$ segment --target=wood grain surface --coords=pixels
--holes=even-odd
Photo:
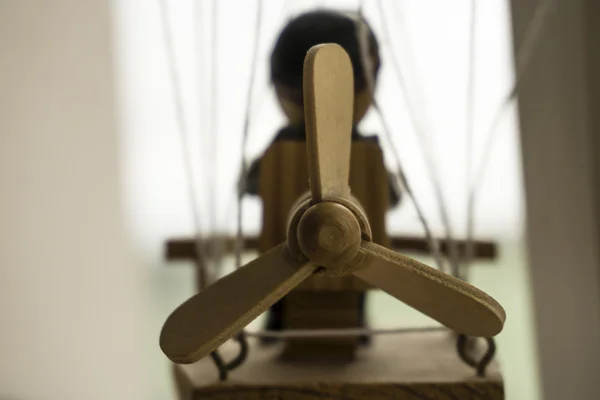
[[[356,276],[375,286],[380,288],[384,291],[457,332],[473,336],[491,337],[499,333],[502,329],[506,317],[505,312],[501,305],[489,295],[477,288],[452,276],[381,246],[373,243],[364,241],[360,250],[367,252],[369,266],[354,272]]]
[[[160,338],[161,350],[173,361],[179,363],[192,363],[207,355],[246,326],[250,322],[314,272],[318,268],[310,264],[303,265],[290,255],[286,244],[282,244],[217,281],[183,303],[168,317],[163,327]]]
[[[309,175],[313,201],[318,202],[330,196],[343,197],[349,195],[350,152],[354,95],[354,85],[352,65],[349,56],[343,48],[336,44],[325,44],[312,47],[308,52],[304,62],[303,90]]]
[[[230,373],[230,381],[218,382],[216,370],[209,359],[205,359],[193,365],[174,366],[182,400],[195,399],[228,400],[240,399],[259,400],[310,400],[321,399],[344,400],[391,399],[446,400],[504,400],[503,382],[496,361],[489,366],[487,377],[478,379],[473,370],[460,361],[455,351],[455,336],[448,331],[379,336],[375,337],[372,346],[359,349],[354,360],[347,363],[338,363],[323,361],[317,363],[303,362],[285,362],[280,358],[281,346],[262,347],[252,340],[249,358],[245,364]],[[227,358],[234,357],[237,345],[228,342],[222,349],[222,354]]]

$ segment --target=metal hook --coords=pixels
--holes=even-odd
[[[222,381],[226,381],[228,376],[228,372],[227,367],[223,360],[221,356],[219,355],[218,350],[216,350],[212,352],[211,351],[210,355],[214,363],[218,370],[219,374],[219,380]]]
[[[242,331],[236,335],[234,339],[237,341],[240,347],[238,354],[234,359],[227,363],[223,359],[218,352],[218,350],[211,352],[211,357],[219,373],[219,381],[226,381],[228,378],[228,373],[243,364],[247,357],[249,348],[246,335],[245,335],[244,331]]]
[[[468,352],[467,347],[469,337],[463,334],[459,334],[457,340],[457,348],[458,354],[462,361],[468,365],[476,369],[477,377],[485,377],[486,370],[493,359],[496,352],[496,346],[493,338],[486,338],[487,346],[487,350],[483,357],[478,362],[474,360]]]

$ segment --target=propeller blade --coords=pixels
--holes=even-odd
[[[349,56],[342,47],[336,44],[325,44],[312,47],[307,54],[304,64],[303,86],[304,106],[308,159],[308,165],[311,193],[314,202],[319,202],[329,197],[346,197],[349,193],[348,182],[349,178],[354,91],[353,71]]]
[[[505,319],[505,313],[501,305],[488,295],[470,284],[374,243],[363,241],[361,249],[366,255],[365,264],[370,265],[353,273],[368,283],[376,286],[410,306],[436,320],[454,331],[471,336],[489,337],[494,336],[502,330]]]
[[[165,355],[175,363],[186,364],[195,362],[207,355],[238,332],[255,318],[313,273],[317,267],[311,264],[302,264],[289,253],[286,244],[281,244],[244,266],[217,281],[182,304],[167,319],[160,334],[160,346]]]

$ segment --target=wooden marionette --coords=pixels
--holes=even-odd
[[[375,243],[372,227],[364,206],[354,195],[353,164],[354,84],[352,59],[340,44],[312,46],[305,58],[303,73],[303,94],[306,140],[306,171],[310,183],[308,192],[298,197],[287,218],[285,240],[251,262],[212,284],[178,307],[166,320],[160,336],[160,346],[167,357],[177,364],[191,364],[203,359],[239,332],[251,321],[293,290],[312,278],[335,280],[353,278],[384,291],[456,332],[476,337],[492,337],[502,330],[505,318],[503,308],[487,294],[467,283]],[[238,376],[228,383],[217,385],[200,362],[194,370],[178,370],[180,393],[191,398],[249,399],[384,398],[410,399],[415,398],[449,399],[456,398],[503,399],[497,376],[483,380],[468,377],[463,365],[450,357],[433,354],[449,343],[442,338],[423,335],[390,339],[383,350],[376,345],[364,350],[354,362],[345,366],[321,361],[305,364],[283,364],[265,349],[253,347],[248,362],[240,367]],[[193,393],[184,393],[186,385],[193,388]],[[411,354],[411,358],[401,358],[404,351]]]
[[[365,136],[359,133],[357,127],[373,102],[372,85],[376,83],[381,64],[378,41],[366,21],[333,11],[323,10],[304,13],[290,21],[279,35],[270,58],[270,76],[279,103],[288,120],[288,124],[276,134],[274,142],[281,140],[306,141],[302,84],[304,57],[311,47],[324,43],[337,43],[349,54],[354,74],[354,93],[352,135],[352,141],[377,141],[377,136]],[[243,189],[247,194],[259,195],[260,160],[256,160],[250,167]],[[390,207],[394,207],[400,202],[400,190],[394,179],[390,176]],[[361,24],[364,24],[366,36],[366,48],[362,49],[359,38]],[[368,61],[370,68],[364,67],[363,52]]]
[[[304,57],[311,47],[324,43],[337,43],[349,54],[354,76],[354,93],[351,140],[364,146],[355,146],[355,152],[361,152],[370,159],[374,153],[376,160],[367,160],[361,167],[363,176],[375,175],[381,177],[384,169],[377,136],[363,136],[357,127],[371,105],[373,98],[373,89],[380,67],[379,47],[376,37],[364,20],[343,13],[327,10],[306,12],[291,20],[284,28],[278,37],[270,58],[270,77],[280,105],[288,120],[287,125],[278,132],[267,152],[267,160],[261,158],[252,162],[242,188],[248,194],[261,196],[266,203],[272,195],[270,188],[280,183],[270,181],[269,171],[261,174],[261,164],[269,168],[269,158],[277,157],[277,143],[288,142],[287,148],[279,147],[283,159],[294,153],[304,154],[303,146],[293,142],[306,142],[303,91],[303,73]],[[364,328],[365,286],[355,284],[341,288],[325,284],[315,291],[315,284],[303,286],[307,290],[295,292],[293,297],[280,300],[271,308],[266,329],[277,330],[288,328]],[[378,192],[385,194],[375,206],[382,212],[372,213],[367,209],[371,221],[376,220],[377,230],[374,241],[387,246],[384,217],[386,209],[397,206],[400,201],[401,193],[393,174],[383,174],[383,180],[377,183],[387,185]],[[302,320],[300,307],[307,311],[320,303],[320,296],[330,301],[335,298],[339,306],[332,308],[332,314],[327,322],[318,322],[319,317]],[[264,212],[261,250],[267,250],[285,238],[285,230],[279,228],[279,233],[265,233],[274,222],[270,212]],[[308,180],[298,185],[294,182],[286,182],[290,200],[283,206],[289,208],[299,191],[308,190]],[[306,356],[310,349],[305,343],[295,352],[289,345],[287,354],[297,353]],[[343,346],[338,341],[324,341],[323,345],[331,350],[332,345]],[[317,346],[313,346],[313,353],[333,355]],[[356,194],[361,195],[360,183],[354,181]],[[352,355],[355,345],[346,346],[346,353]],[[291,168],[306,170],[301,162]],[[268,182],[261,187],[260,180],[262,174]],[[273,200],[280,204],[286,200],[279,197]],[[367,186],[371,187],[378,181],[370,181]],[[360,35],[365,35],[363,49]],[[368,337],[362,337],[362,343],[368,341]]]

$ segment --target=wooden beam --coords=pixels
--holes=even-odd
[[[276,399],[289,400],[348,399],[362,400],[374,399],[487,400],[504,400],[504,384],[497,364],[494,360],[490,365],[485,378],[477,378],[473,369],[461,362],[456,354],[453,335],[447,332],[421,332],[377,337],[371,346],[361,348],[356,359],[350,363],[320,359],[318,363],[304,363],[286,362],[279,357],[283,344],[261,348],[256,341],[250,340],[249,359],[238,368],[232,371],[229,380],[225,382],[218,382],[216,369],[208,357],[192,365],[174,365],[174,371],[180,384],[181,399],[198,399],[231,400],[236,399],[261,400]],[[235,344],[228,342],[219,349],[225,359],[232,359],[238,350]]]
[[[165,258],[171,261],[196,259],[196,247],[193,240],[188,238],[181,238],[167,240]],[[392,236],[390,239],[392,248],[399,251],[429,254],[429,246],[426,239],[420,237],[406,236]],[[497,258],[498,252],[496,243],[487,241],[476,241],[474,248],[476,258],[482,260],[493,260]],[[218,239],[222,246],[224,251],[228,253],[234,252],[236,240],[234,237],[223,237]],[[244,238],[244,249],[256,250],[258,246],[258,238],[253,236]],[[458,241],[459,250],[459,254],[464,255],[466,246],[466,241]],[[444,254],[448,255],[448,243],[445,241],[440,241],[441,250]]]

